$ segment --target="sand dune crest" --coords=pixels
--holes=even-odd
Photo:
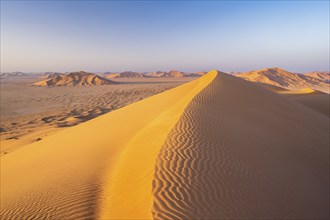
[[[126,219],[131,216],[147,219],[151,217],[152,197],[152,175],[159,149],[165,140],[167,135],[193,97],[211,82],[216,75],[215,71],[191,82],[111,112],[76,126],[66,129],[44,139],[24,147],[1,157],[1,219],[23,219],[27,218],[38,219],[93,219],[98,217],[102,219],[116,218]],[[142,193],[141,200],[136,198]],[[139,153],[139,158],[135,157],[135,153]],[[135,169],[142,169],[138,174]]]
[[[79,71],[81,72],[72,72],[68,74],[54,74],[52,75],[47,79],[33,84],[36,86],[46,87],[57,86],[74,86],[81,85],[79,86],[86,85],[105,85],[114,84],[116,83],[110,80],[94,74],[85,72],[83,71]]]
[[[306,88],[324,92],[326,93],[330,93],[329,86],[329,82],[319,77],[312,77],[308,75],[298,74],[287,71],[280,68],[275,67],[273,68],[267,68],[238,74],[237,76],[253,82],[258,82],[272,85],[292,90],[300,90]]]
[[[213,82],[196,96],[188,106],[179,121],[169,135],[158,157],[153,184],[154,201],[153,212],[154,219],[326,219],[329,214],[329,148],[328,136],[329,128],[328,119],[289,100],[253,84],[220,72]]]

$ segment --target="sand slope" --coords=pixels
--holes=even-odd
[[[291,95],[293,94],[287,95],[285,96],[287,96],[292,100],[313,110],[322,114],[327,117],[330,117],[330,95],[328,94],[321,94],[318,92],[314,92],[316,93],[302,94],[297,94]]]
[[[115,79],[120,82],[115,85],[93,86],[81,86],[42,87],[30,86],[37,77],[23,79],[9,80],[5,82],[1,81],[0,92],[0,110],[1,114],[0,127],[0,157],[3,153],[7,153],[27,144],[27,142],[32,143],[39,139],[43,139],[47,134],[46,130],[60,129],[76,125],[114,110],[175,87],[187,82],[187,79],[162,78],[157,79],[153,78],[144,78],[128,80],[121,80]]]
[[[313,71],[315,72],[311,72],[304,74],[307,76],[313,77],[324,81],[328,81],[329,83],[330,79],[330,72],[325,72],[327,71],[322,72],[318,71]]]
[[[265,89],[239,78],[215,71],[212,71],[198,79],[173,89],[132,104],[81,124],[67,129],[1,157],[1,219],[206,219],[327,219],[329,215],[329,118],[310,108],[305,107],[284,96]]]
[[[237,76],[253,82],[259,82],[268,84],[292,90],[298,90],[308,88],[320,91],[327,93],[330,93],[330,87],[329,82],[313,77],[307,75],[291,73],[291,72],[284,70],[280,68],[275,67],[273,68],[267,68],[238,74]]]
[[[330,95],[326,93],[324,93],[310,89],[307,88],[299,90],[292,91],[292,90],[283,89],[283,88],[267,84],[261,83],[257,83],[257,85],[261,87],[281,95],[304,106],[309,108],[326,116],[326,117],[330,117]]]
[[[117,73],[108,74],[106,77],[109,78],[140,78],[147,77],[147,76],[143,74],[138,72],[126,71],[125,72]]]
[[[74,127],[66,129],[44,139],[1,157],[1,218],[6,219],[82,219],[99,218],[104,219],[115,218],[127,219],[131,217],[143,219],[151,218],[152,198],[152,181],[157,155],[169,132],[193,97],[211,82],[216,75],[216,70],[199,79],[104,115]]]
[[[158,158],[153,185],[154,200],[153,213],[154,219],[325,219],[329,218],[329,122],[328,118],[275,93],[266,90],[254,84],[226,74],[220,73],[213,82],[193,99],[176,125],[167,138]]]
[[[47,87],[54,86],[74,86],[81,85],[79,86],[86,85],[105,85],[114,84],[116,83],[110,80],[94,74],[85,72],[83,71],[79,71],[81,72],[72,72],[68,74],[55,74],[51,75],[48,79],[38,82],[34,83],[35,86]]]

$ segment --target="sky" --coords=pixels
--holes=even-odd
[[[223,71],[247,71],[270,67],[280,67],[293,72],[306,72],[316,70],[329,70],[329,1],[185,1],[5,1],[1,0],[1,72],[21,71],[28,72],[61,71],[60,72],[83,70],[93,72],[114,71],[156,71],[160,70],[205,71],[216,69]]]

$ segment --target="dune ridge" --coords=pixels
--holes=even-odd
[[[135,218],[151,219],[152,195],[152,183],[153,171],[159,150],[165,140],[167,135],[178,119],[191,99],[212,81],[216,75],[216,70],[191,82],[132,104],[73,127],[68,128],[37,142],[28,145],[1,157],[1,209],[0,213],[2,219],[79,219],[110,218],[115,217],[124,219],[134,215]],[[120,185],[128,173],[134,174],[129,180],[138,181],[133,183],[125,181],[125,185]],[[140,173],[133,173],[137,164],[146,169]],[[142,200],[135,200],[141,191],[143,193]],[[117,187],[125,191],[119,191],[113,192]],[[113,206],[109,207],[113,202],[118,202]],[[133,156],[138,152],[139,158]],[[146,152],[145,156],[142,152]],[[134,212],[130,212],[133,208]]]
[[[209,86],[195,96],[188,106],[178,122],[168,136],[158,156],[153,183],[154,206],[152,210],[154,219],[327,219],[329,215],[329,149],[328,135],[329,129],[328,118],[272,92],[266,90],[253,84],[223,73],[219,73]]]
[[[104,193],[103,194],[99,219],[151,219],[152,200],[152,180],[157,156],[168,134],[172,128],[179,119],[185,108],[195,95],[199,93],[204,88],[213,80],[217,73],[216,71],[210,71],[209,73],[198,80],[193,81],[180,87],[176,91],[172,90],[165,95],[159,96],[157,100],[158,104],[163,103],[167,103],[167,109],[159,114],[145,127],[131,139],[120,156],[115,166],[108,174]],[[173,97],[181,98],[173,103]],[[195,86],[191,87],[194,82]]]
[[[299,90],[307,88],[327,93],[330,93],[330,87],[329,82],[320,78],[311,77],[307,73],[306,75],[293,73],[280,68],[275,67],[273,68],[266,68],[259,70],[252,71],[238,74],[236,76],[243,78],[249,81],[263,83],[272,85],[292,90]]]
[[[116,82],[110,80],[94,74],[85,72],[83,71],[79,71],[81,72],[72,72],[68,74],[61,74],[55,73],[49,76],[47,79],[33,84],[35,86],[47,87],[56,86],[70,86],[97,85],[105,85],[116,84]]]
[[[330,72],[328,71],[313,71],[315,72],[311,72],[304,74],[307,76],[313,77],[324,81],[329,82],[330,80]]]
[[[142,74],[143,73],[129,71],[125,71],[125,72],[118,73],[114,73],[106,74],[107,75],[106,78],[142,78],[147,77],[146,75]]]

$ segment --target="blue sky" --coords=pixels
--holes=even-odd
[[[185,71],[201,71],[215,69],[226,71],[245,71],[267,67],[281,67],[291,71],[299,72],[315,70],[329,70],[329,1],[138,1],[1,1],[1,72],[12,71],[72,71],[76,70],[97,71],[150,71],[175,69]]]

